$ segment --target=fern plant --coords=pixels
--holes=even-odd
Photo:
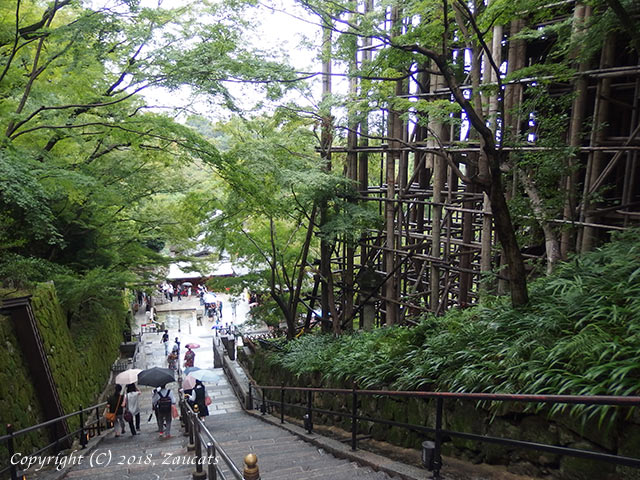
[[[560,265],[554,274],[533,282],[530,287],[531,303],[525,308],[513,309],[506,298],[492,298],[473,308],[451,311],[441,317],[427,315],[413,328],[400,327],[386,328],[337,337],[326,335],[310,335],[289,343],[285,352],[274,354],[273,361],[297,374],[321,372],[325,379],[357,382],[361,388],[381,388],[499,393],[598,395],[640,395],[640,359],[637,353],[640,348],[640,245],[638,231],[628,231],[600,249]],[[572,413],[584,412],[602,421],[615,418],[615,411],[602,406],[586,407],[577,405],[569,409]],[[564,405],[556,405],[551,414],[566,409]]]

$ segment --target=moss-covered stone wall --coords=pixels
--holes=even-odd
[[[499,411],[488,410],[475,402],[445,401],[443,429],[608,453],[638,458],[640,450],[640,412],[621,412],[616,423],[607,427],[600,427],[597,418],[586,421],[565,413],[551,418],[543,413],[537,414],[525,411],[522,403],[503,404]],[[506,465],[508,469],[514,473],[536,477],[569,480],[640,480],[640,469],[624,467],[572,457],[555,455],[543,452],[469,440],[455,437],[443,444],[443,454],[479,463]],[[361,395],[359,401],[359,415],[433,428],[435,424],[435,402],[418,399]],[[307,386],[350,389],[353,385],[325,379],[318,373],[298,377],[270,363],[262,350],[254,355],[240,355],[240,359],[258,384],[267,385]],[[359,433],[400,446],[419,449],[426,436],[398,427],[369,422],[359,422]],[[351,414],[351,396],[315,393],[314,407]],[[349,431],[351,427],[350,418],[345,416],[314,413],[314,424],[334,425]],[[306,406],[306,397],[302,392],[287,394],[285,402]],[[301,417],[305,410],[297,408],[285,414]],[[280,401],[279,393],[273,392],[271,400]]]
[[[101,318],[86,318],[68,328],[66,317],[57,299],[54,284],[41,284],[33,292],[22,292],[13,296],[32,294],[32,306],[39,328],[52,372],[64,410],[68,413],[95,404],[109,378],[111,365],[119,355],[119,345],[123,338],[122,333],[126,328],[127,320],[126,310],[115,311]],[[0,383],[3,393],[0,397],[0,410],[3,424],[12,423],[16,431],[44,420],[37,393],[28,369],[28,357],[33,353],[23,351],[17,340],[9,317],[0,315],[0,340],[4,348],[0,348]],[[33,451],[36,446],[42,443],[42,432],[20,437],[17,450],[24,453]],[[0,463],[5,464],[7,459],[6,445],[0,445]],[[70,422],[70,429],[78,428],[78,420]]]

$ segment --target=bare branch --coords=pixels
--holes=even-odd
[[[29,38],[30,34],[35,32],[45,26],[49,26],[50,21],[58,10],[62,8],[71,3],[71,0],[61,0],[55,2],[53,6],[45,11],[40,21],[30,25],[22,28],[18,30],[19,35],[25,38]]]

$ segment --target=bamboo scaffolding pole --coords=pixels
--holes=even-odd
[[[485,196],[468,185],[460,185],[447,163],[440,169],[443,148],[456,164],[465,166],[464,174],[473,177],[473,161],[483,151],[477,137],[461,141],[460,127],[453,123],[440,131],[441,147],[426,132],[425,124],[415,120],[411,136],[390,101],[389,108],[380,110],[379,118],[387,131],[369,135],[368,117],[357,129],[350,123],[347,146],[331,146],[330,153],[347,154],[346,176],[357,181],[360,202],[375,202],[385,224],[381,230],[363,230],[356,251],[350,252],[347,245],[342,245],[331,260],[335,286],[349,290],[338,299],[341,317],[348,317],[347,294],[354,297],[353,315],[361,314],[367,302],[375,301],[378,323],[405,322],[415,312],[431,311],[438,314],[455,305],[464,306],[478,299],[481,275],[499,266],[500,260],[495,248],[492,214]],[[577,199],[556,218],[543,220],[547,223],[576,230],[622,230],[640,217],[640,213],[632,211],[633,201],[640,194],[635,178],[640,142],[634,139],[638,132],[637,119],[611,119],[608,132],[594,125],[607,123],[606,102],[613,108],[630,104],[629,113],[640,98],[640,65],[616,65],[614,57],[609,63],[603,61],[596,70],[586,63],[578,64],[573,78],[554,83],[550,76],[550,96],[559,96],[575,92],[567,141],[577,154],[567,162],[573,175],[563,183],[569,191],[586,178],[583,198],[603,186],[612,184],[614,178],[623,179],[624,185],[604,194],[602,208],[586,205],[575,219],[576,210],[582,203]],[[485,92],[480,109],[494,130],[500,128],[500,140],[510,132],[517,135],[527,116],[519,107],[526,96],[527,85],[544,79],[532,77],[505,83],[504,122],[498,123],[500,115],[499,99],[493,90],[479,88],[497,84],[496,73],[489,69],[462,88],[472,93]],[[504,35],[514,36],[526,26],[521,18],[507,26],[494,26],[489,47],[499,66],[502,55],[507,55],[508,73],[519,70],[531,61],[525,40],[511,40]],[[429,99],[450,98],[451,93],[438,76],[422,72],[417,92],[408,91],[406,84],[397,81],[395,97]],[[385,278],[382,289],[372,292],[361,291],[358,278],[365,271]],[[502,147],[504,153],[545,153],[556,149],[528,143]],[[596,112],[591,138],[583,137],[584,120],[592,115],[587,100],[593,99]],[[574,28],[590,14],[589,8],[577,2],[574,11]],[[509,187],[512,196],[518,194],[523,187],[513,168],[513,179]],[[369,185],[369,167],[379,172],[378,185]],[[363,62],[371,60],[371,49],[364,48],[360,54]],[[423,118],[432,131],[438,128],[437,122]],[[563,239],[562,252],[577,241]],[[395,24],[399,13],[396,9],[388,23]],[[590,166],[585,176],[584,163],[588,156]],[[364,0],[365,9],[371,8],[372,0]],[[521,220],[536,220],[530,216],[517,216]],[[371,145],[379,139],[386,139],[383,143]],[[528,258],[541,258],[535,255],[524,255]],[[368,38],[362,46],[371,45]]]
[[[598,78],[598,87],[596,91],[592,129],[590,140],[590,145],[599,145],[605,137],[606,124],[609,118],[610,104],[609,100],[610,94],[611,78]],[[596,218],[588,214],[591,202],[591,196],[590,191],[591,187],[596,181],[600,173],[603,160],[602,152],[597,151],[590,153],[587,164],[579,220],[588,223],[595,223]],[[609,34],[605,41],[601,56],[600,64],[601,68],[607,68],[613,61],[615,44],[613,34]],[[579,252],[585,252],[591,250],[596,242],[596,233],[591,227],[587,226],[582,230],[580,240],[581,244]]]

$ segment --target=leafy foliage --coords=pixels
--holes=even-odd
[[[141,8],[137,2],[115,1],[107,8],[75,2],[20,2],[12,0],[0,6],[0,132],[0,268],[2,283],[13,288],[53,279],[70,319],[116,309],[120,303],[122,289],[127,285],[145,283],[155,273],[153,268],[171,261],[159,253],[162,245],[169,243],[181,249],[197,236],[197,228],[206,212],[196,201],[208,185],[191,180],[190,165],[220,166],[221,158],[213,145],[191,128],[180,125],[167,116],[148,112],[139,92],[151,86],[172,85],[172,59],[185,53],[185,41],[203,35],[203,20],[194,21],[192,8]],[[245,2],[234,2],[229,11],[240,10]],[[208,14],[221,14],[222,5]]]
[[[531,284],[531,303],[527,308],[513,309],[504,298],[491,299],[478,307],[450,311],[443,317],[425,316],[415,328],[387,328],[335,338],[325,335],[310,335],[289,343],[284,353],[273,354],[271,360],[297,374],[321,371],[326,378],[352,380],[362,387],[384,387],[464,392],[595,395],[636,395],[640,393],[640,363],[637,352],[640,341],[640,244],[637,231],[629,231],[600,249],[560,265],[554,274]],[[589,414],[605,416],[607,409],[592,407]],[[571,409],[577,411],[584,408],[577,406]]]

